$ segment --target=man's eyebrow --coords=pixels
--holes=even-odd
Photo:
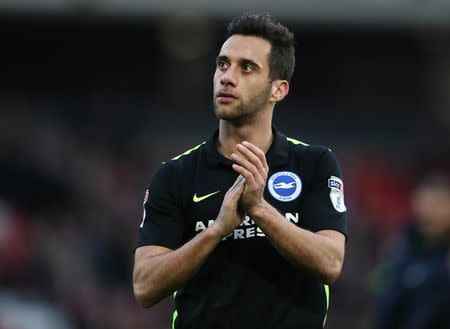
[[[245,58],[240,59],[240,65],[247,64],[248,64],[257,68],[262,68],[264,67],[260,64],[251,59]],[[220,55],[216,57],[216,62],[223,61],[230,62],[230,60],[227,56],[223,55]]]
[[[244,58],[244,59],[241,60],[241,64],[250,64],[248,65],[254,66],[258,68],[263,68],[263,66],[253,60]]]
[[[218,57],[217,55],[216,62],[222,61],[226,61],[229,62],[229,61],[228,57],[223,55],[219,55]]]

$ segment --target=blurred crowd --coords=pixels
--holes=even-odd
[[[0,329],[76,329],[171,328],[171,298],[149,310],[142,309],[133,298],[131,280],[134,245],[142,215],[142,203],[146,186],[151,174],[161,162],[180,153],[208,137],[214,131],[216,123],[211,112],[197,107],[199,95],[188,98],[193,104],[183,104],[186,98],[172,99],[174,88],[157,97],[152,90],[133,94],[123,85],[107,91],[99,80],[88,89],[60,89],[54,81],[41,90],[35,77],[29,77],[34,87],[10,86],[3,79],[0,100]],[[450,204],[448,128],[418,102],[402,103],[402,96],[398,99],[365,95],[354,74],[342,78],[341,84],[335,86],[315,75],[311,81],[319,90],[324,83],[326,91],[337,89],[327,100],[304,81],[296,89],[304,88],[311,93],[292,95],[292,101],[275,113],[275,123],[280,130],[312,143],[323,143],[333,148],[343,168],[349,224],[349,237],[343,273],[332,289],[331,307],[327,326],[331,328],[380,329],[414,329],[441,328],[449,305],[450,252]],[[335,102],[337,95],[353,87],[358,91],[358,100],[349,97],[342,114],[323,109]],[[160,68],[155,75],[172,74],[187,64],[176,59],[167,72]],[[318,57],[315,73],[329,73],[330,66],[320,66],[328,60]],[[378,108],[377,100],[392,101],[397,112]],[[373,72],[370,61],[359,60],[359,68]],[[419,87],[412,82],[403,84],[397,93],[401,96],[412,86]],[[125,78],[154,79],[154,75],[143,76],[135,73]],[[208,99],[210,86],[196,90]],[[193,67],[204,67],[204,57],[193,62]],[[308,75],[308,67],[299,65],[298,73]],[[202,69],[201,74],[209,82],[210,70]],[[131,62],[135,56],[129,53],[127,58],[115,58]],[[93,83],[77,75],[80,83]],[[358,104],[368,104],[362,114]],[[191,86],[186,86],[185,95],[189,95]],[[49,74],[54,76],[57,69],[52,68]],[[379,61],[387,60],[382,53]],[[179,107],[168,108],[177,102]],[[153,80],[148,86],[158,85]]]
[[[133,328],[148,327],[144,315],[134,302],[130,282],[134,239],[139,218],[139,189],[144,189],[144,173],[136,164],[117,157],[94,137],[91,141],[81,139],[63,127],[64,123],[50,122],[17,108],[13,111],[4,111],[1,116],[0,130],[2,144],[0,154],[1,181],[0,216],[1,233],[0,237],[1,291],[4,309],[0,305],[0,323],[7,328],[22,328],[20,323],[15,326],[14,321],[25,320],[23,314],[11,314],[8,308],[8,300],[24,305],[24,309],[44,303],[47,308],[55,308],[65,316],[68,328]],[[57,322],[41,328],[63,328]],[[8,324],[8,317],[18,315],[19,318]]]

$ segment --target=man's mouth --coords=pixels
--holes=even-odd
[[[218,92],[216,95],[217,101],[221,103],[229,103],[238,98],[237,97],[235,94],[228,92]]]
[[[217,97],[228,97],[237,99],[237,97],[234,93],[228,92],[218,92],[217,95]]]

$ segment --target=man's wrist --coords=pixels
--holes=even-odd
[[[220,241],[223,239],[224,235],[222,231],[220,229],[219,225],[216,224],[218,223],[214,223],[214,224],[208,227],[205,232],[210,238],[216,240]]]
[[[264,198],[260,203],[257,204],[253,207],[248,210],[247,215],[248,215],[252,218],[259,218],[265,213],[266,213],[270,205]]]

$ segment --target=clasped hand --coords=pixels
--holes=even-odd
[[[231,154],[231,159],[235,162],[232,166],[234,170],[245,178],[245,187],[239,201],[239,208],[246,214],[252,215],[253,211],[264,203],[264,196],[263,196],[269,170],[264,152],[252,143],[244,141],[241,143],[236,145],[236,151]]]
[[[240,174],[225,195],[221,208],[214,226],[214,230],[223,238],[231,234],[235,228],[239,226],[246,215],[252,215],[254,210],[261,206],[265,202],[263,195],[269,169],[266,161],[264,152],[254,145],[245,141],[236,145],[236,151],[230,155],[234,162],[233,169]]]

